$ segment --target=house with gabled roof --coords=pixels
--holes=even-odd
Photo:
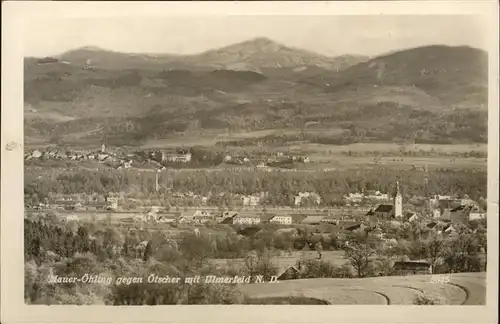
[[[406,212],[404,215],[404,217],[405,221],[412,222],[414,222],[418,220],[419,219],[418,215],[414,212]]]
[[[233,218],[233,224],[249,225],[252,224],[259,224],[261,221],[260,215],[254,214],[242,214],[240,213]]]
[[[394,270],[396,275],[401,275],[405,276],[408,275],[427,274],[431,274],[431,265],[428,261],[424,260],[412,260],[410,261],[398,261],[394,263]]]
[[[299,279],[300,277],[300,271],[297,266],[291,266],[283,271],[283,272],[279,274],[277,279],[280,280],[284,280]]]
[[[307,215],[305,219],[303,219],[301,223],[304,224],[313,225],[317,225],[321,224],[321,220],[327,215]]]
[[[357,223],[357,224],[352,225],[342,228],[346,231],[351,232],[360,232],[364,231],[367,227],[367,226],[361,223]]]
[[[380,218],[387,218],[385,219],[392,217],[394,213],[394,206],[389,204],[381,204],[373,211],[373,215]]]

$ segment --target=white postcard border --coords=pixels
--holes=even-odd
[[[386,2],[365,1],[342,2],[249,2],[245,3],[181,2],[176,3],[142,2],[7,2],[2,4],[2,78],[1,233],[1,321],[7,323],[62,322],[66,323],[87,322],[120,322],[231,323],[327,323],[335,322],[348,323],[391,323],[395,322],[412,323],[493,323],[497,320],[498,282],[498,88],[498,3],[494,1],[408,1]],[[221,306],[184,305],[168,306],[61,306],[37,306],[24,304],[23,203],[23,80],[23,24],[34,19],[116,16],[202,15],[215,14],[317,15],[395,15],[476,14],[483,15],[490,22],[489,81],[488,182],[488,239],[487,306],[304,306],[245,306],[241,305]]]

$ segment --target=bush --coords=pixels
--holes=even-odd
[[[444,305],[445,301],[442,296],[435,294],[422,294],[424,293],[420,294],[416,297],[415,298],[413,302],[414,305]]]

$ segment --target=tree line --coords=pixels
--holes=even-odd
[[[429,170],[425,175],[417,170],[405,170],[379,167],[371,169],[354,169],[339,171],[300,173],[296,172],[230,171],[211,172],[202,170],[187,172],[163,172],[159,174],[160,192],[155,192],[155,172],[115,171],[89,171],[85,170],[67,171],[54,170],[46,173],[41,178],[37,171],[31,173],[27,170],[24,180],[25,185],[24,190],[26,200],[35,203],[49,197],[49,193],[71,194],[78,193],[97,193],[104,195],[110,192],[124,193],[129,198],[147,198],[163,200],[168,199],[167,186],[177,192],[192,192],[197,195],[218,197],[217,203],[231,205],[230,194],[252,194],[262,192],[268,192],[267,198],[262,201],[267,206],[285,206],[293,204],[293,197],[300,192],[317,192],[322,199],[322,204],[326,206],[338,205],[346,194],[356,192],[378,190],[392,194],[397,180],[401,183],[404,198],[424,197],[426,193],[431,194],[466,195],[475,200],[486,197],[486,170],[455,170],[443,169]],[[427,188],[424,180],[425,176],[428,180]]]

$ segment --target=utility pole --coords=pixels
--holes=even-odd
[[[158,192],[159,190],[159,174],[161,171],[162,170],[157,170],[155,177],[155,191]]]
[[[424,186],[425,204],[425,211],[427,215],[430,213],[430,204],[428,192],[428,180],[427,175],[424,179]]]

